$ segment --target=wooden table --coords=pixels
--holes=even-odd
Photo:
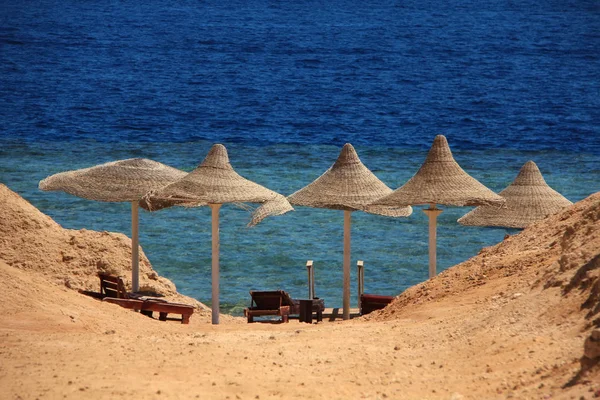
[[[324,300],[316,298],[314,299],[299,299],[299,321],[301,322],[312,323],[313,319],[313,312],[316,312],[316,316],[317,322],[321,322],[324,308]]]

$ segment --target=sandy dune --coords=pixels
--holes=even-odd
[[[600,398],[600,341],[591,340],[592,332],[600,330],[600,192],[535,225],[426,282],[409,289],[384,310],[362,318],[308,325],[292,319],[289,324],[269,323],[247,324],[243,318],[224,317],[220,326],[210,325],[210,311],[194,300],[177,294],[173,284],[155,273],[142,252],[142,287],[199,307],[188,325],[155,319],[79,294],[76,289],[97,289],[97,272],[101,270],[129,277],[130,240],[115,233],[65,230],[6,187],[0,185],[0,303],[4,306],[0,321],[0,399],[107,398],[180,399],[272,399],[287,398],[343,399],[356,398],[379,399],[587,399]]]

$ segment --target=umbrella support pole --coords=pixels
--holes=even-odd
[[[437,218],[442,212],[442,210],[438,209],[435,204],[430,204],[430,208],[422,210],[427,215],[429,220],[429,278],[436,276],[437,272],[436,262],[437,264],[436,255],[437,229]]]
[[[211,306],[212,308],[212,324],[219,324],[219,247],[220,243],[219,232],[219,211],[222,204],[209,204],[212,212],[212,302]]]
[[[344,252],[343,275],[343,320],[347,320],[350,319],[350,267],[351,245],[351,211],[345,210],[344,213]]]
[[[132,291],[135,292],[139,291],[139,224],[139,210],[137,201],[132,201],[132,216],[131,220],[132,249]]]

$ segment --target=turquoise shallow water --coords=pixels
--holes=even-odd
[[[246,228],[250,213],[233,205],[224,205],[221,212],[221,307],[224,312],[239,314],[249,301],[248,290],[284,288],[297,298],[307,294],[305,260],[314,259],[316,271],[316,293],[330,305],[340,306],[342,293],[343,212],[300,207],[284,216],[268,218],[255,228]],[[66,148],[65,143],[49,142],[3,142],[0,161],[3,182],[67,228],[115,231],[130,235],[130,204],[90,202],[62,193],[41,192],[37,188],[38,181],[51,174],[72,168],[80,168],[103,162],[108,158],[144,157],[153,159],[190,171],[202,160],[212,143],[203,141],[187,143],[103,143],[81,141]],[[356,305],[356,260],[365,260],[365,287],[368,292],[395,295],[412,285],[427,279],[427,218],[418,205],[411,217],[394,219],[357,212],[352,213],[352,304]],[[181,292],[210,304],[210,271],[211,265],[210,208],[174,208],[152,213],[140,212],[140,243],[157,271],[175,282]],[[495,191],[500,191],[512,181],[523,163],[530,159],[535,160],[549,184],[572,201],[580,200],[597,190],[600,175],[598,155],[594,154],[544,151],[528,152],[505,149],[454,151],[455,158],[465,170]],[[282,193],[289,194],[314,180],[334,162],[340,151],[340,147],[327,145],[292,145],[256,146],[228,144],[232,165],[241,175]],[[518,232],[499,228],[462,227],[455,221],[472,208],[442,207],[444,211],[438,219],[438,271],[475,256],[481,248],[499,242],[505,234]],[[400,186],[417,170],[426,156],[427,148],[397,148],[361,145],[355,147],[364,164],[393,189]]]

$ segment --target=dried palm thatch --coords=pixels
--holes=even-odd
[[[409,216],[412,212],[412,208],[408,206],[394,207],[389,207],[368,206],[375,200],[392,193],[392,190],[376,177],[360,160],[353,146],[349,143],[344,145],[336,162],[317,179],[305,187],[287,197],[291,204],[311,207],[353,211],[359,210],[381,215],[400,217]]]
[[[528,225],[549,215],[555,213],[573,203],[553,189],[546,183],[537,165],[532,161],[527,161],[513,182],[498,194],[506,199],[504,207],[500,208],[488,206],[479,206],[462,217],[458,221],[461,225],[480,226],[494,226],[514,228],[524,228]]]
[[[408,206],[370,206],[369,204],[378,198],[389,194],[393,191],[377,178],[360,160],[352,144],[345,144],[337,160],[329,169],[313,182],[288,197],[291,204],[311,207],[344,210],[344,255],[343,270],[344,274],[343,289],[343,319],[350,319],[350,238],[351,212],[358,210],[376,214],[397,217],[406,217],[412,213],[412,208]]]
[[[503,199],[465,172],[454,159],[445,136],[437,135],[424,163],[414,176],[401,187],[389,195],[379,199],[372,204],[376,205],[395,206],[425,204],[440,204],[457,206],[490,205],[501,205],[504,201]]]
[[[433,278],[437,274],[436,243],[437,239],[436,226],[436,219],[442,211],[436,208],[436,204],[441,204],[458,206],[479,205],[495,205],[500,206],[505,200],[483,185],[464,171],[453,158],[445,136],[437,135],[424,163],[413,177],[401,187],[390,194],[375,201],[372,205],[383,206],[396,206],[423,204],[430,204],[431,208],[423,210],[428,216],[429,224],[429,276]]]
[[[46,178],[39,183],[39,189],[46,191],[63,191],[78,197],[99,201],[111,202],[138,201],[150,190],[157,189],[184,177],[187,173],[182,171],[152,160],[136,158],[111,162],[88,168],[58,173]]]
[[[237,174],[230,164],[226,148],[220,144],[214,144],[210,150],[204,161],[193,171],[178,181],[160,189],[151,192],[144,196],[140,203],[143,208],[153,211],[172,206],[198,207],[207,205],[211,207],[212,213],[212,324],[219,324],[219,209],[223,203],[263,203],[261,207],[254,212],[250,226],[255,225],[269,215],[280,215],[293,209],[290,204],[284,196],[246,179]]]
[[[230,164],[226,148],[220,144],[215,144],[211,148],[204,161],[194,170],[181,179],[157,190],[153,190],[145,195],[140,202],[141,207],[150,211],[154,211],[173,206],[198,207],[213,204],[236,203],[263,203],[265,206],[256,210],[249,225],[253,226],[269,215],[279,215],[293,209],[284,196],[244,178],[237,173]]]

